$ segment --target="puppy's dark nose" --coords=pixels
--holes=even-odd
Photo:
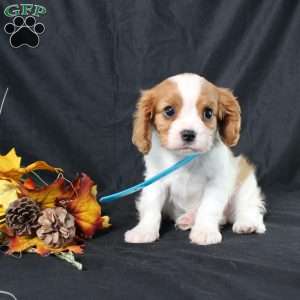
[[[183,130],[181,133],[182,140],[185,142],[191,143],[192,142],[193,142],[196,136],[196,135],[195,131],[191,130]]]

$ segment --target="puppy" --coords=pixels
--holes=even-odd
[[[233,224],[233,232],[238,233],[264,233],[266,229],[263,220],[265,210],[263,196],[257,184],[254,166],[247,161],[243,156],[235,157],[229,147],[235,146],[239,140],[241,119],[240,114],[240,107],[236,99],[230,90],[215,86],[204,78],[194,74],[181,74],[169,78],[150,89],[143,92],[137,104],[133,128],[133,142],[144,155],[146,170],[145,177],[149,178],[175,163],[189,153],[198,152],[199,156],[190,163],[158,182],[144,189],[137,202],[139,221],[135,227],[125,233],[125,241],[131,243],[149,243],[158,239],[162,213],[167,215],[174,220],[177,227],[183,230],[191,229],[189,237],[192,243],[203,245],[220,243],[222,239],[219,226],[229,223]]]

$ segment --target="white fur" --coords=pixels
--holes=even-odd
[[[191,242],[201,245],[207,245],[221,242],[222,238],[220,231],[220,225],[230,221],[233,225],[233,231],[237,233],[248,233],[253,232],[262,233],[266,230],[263,221],[264,208],[262,195],[256,181],[254,171],[250,174],[241,186],[237,187],[236,182],[239,164],[239,158],[234,156],[228,147],[224,145],[218,136],[217,142],[212,140],[206,144],[207,148],[197,159],[158,182],[148,187],[143,190],[137,203],[137,207],[139,214],[139,222],[136,227],[126,232],[124,241],[132,243],[143,243],[152,242],[158,239],[162,213],[166,214],[171,217],[179,228],[185,230],[191,228],[190,237]],[[170,141],[179,138],[175,135],[182,129],[193,129],[197,131],[197,136],[203,134],[206,140],[210,140],[210,135],[205,130],[205,126],[197,114],[195,107],[196,100],[201,90],[201,85],[204,79],[198,76],[185,74],[170,78],[177,83],[183,99],[183,107],[178,121],[170,131]],[[149,178],[183,158],[184,152],[170,150],[161,146],[156,131],[152,135],[152,147],[149,153],[144,156],[146,168],[145,178]],[[198,148],[203,148],[204,142],[198,141]]]

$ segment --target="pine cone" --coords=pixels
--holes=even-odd
[[[62,207],[56,207],[54,208],[48,208],[43,210],[41,215],[38,220],[40,227],[36,232],[38,237],[42,240],[49,246],[57,248],[62,246],[68,242],[72,241],[75,236],[75,224],[74,217],[69,213],[68,213],[66,209]]]
[[[34,201],[26,197],[18,199],[11,203],[10,204],[6,211],[6,222],[7,226],[11,228],[18,235],[30,235],[34,234],[37,228],[39,227],[38,220],[41,211],[39,205]]]

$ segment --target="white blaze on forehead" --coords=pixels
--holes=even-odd
[[[169,78],[169,80],[176,83],[182,99],[183,101],[183,106],[189,107],[190,108],[195,107],[197,101],[201,92],[202,87],[204,83],[206,80],[202,77],[196,74],[186,73],[182,74],[180,74]]]

